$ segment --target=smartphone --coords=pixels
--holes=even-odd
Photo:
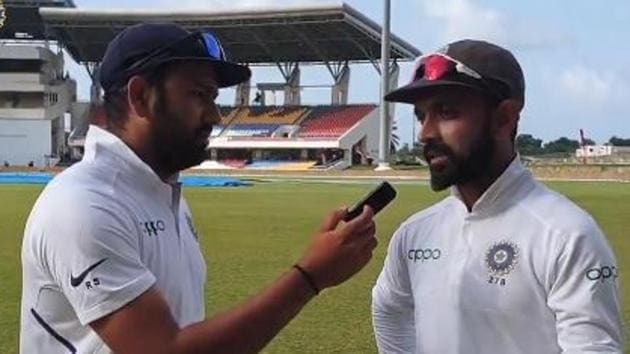
[[[361,214],[365,205],[369,205],[375,214],[376,214],[392,201],[395,199],[397,192],[388,182],[385,181],[381,183],[365,197],[353,207],[349,211],[343,221],[349,221]]]

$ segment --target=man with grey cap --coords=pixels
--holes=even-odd
[[[215,102],[220,88],[247,81],[251,74],[247,67],[228,61],[220,43],[213,33],[205,31],[191,33],[174,24],[141,24],[126,28],[110,42],[101,65],[100,80],[105,93],[106,128],[91,126],[87,135],[83,160],[57,176],[45,189],[34,206],[26,226],[22,250],[23,278],[20,345],[21,353],[250,353],[259,351],[321,290],[341,283],[360,270],[369,261],[376,243],[372,210],[367,206],[361,215],[348,222],[341,222],[348,212],[342,208],[331,212],[323,221],[301,259],[264,290],[235,308],[209,319],[204,314],[206,268],[190,211],[177,180],[177,172],[203,162],[212,126],[221,121]],[[220,199],[214,204],[220,209]]]
[[[385,96],[388,101],[413,104],[422,129],[419,137],[431,176],[431,186],[436,192],[450,187],[450,196],[407,219],[392,236],[384,266],[373,289],[373,321],[377,345],[381,353],[622,353],[622,343],[618,271],[614,255],[603,233],[592,218],[569,200],[537,182],[521,163],[515,147],[515,140],[520,113],[525,103],[525,85],[521,67],[509,51],[491,43],[474,40],[462,40],[450,44],[436,52],[419,58],[412,81]]]

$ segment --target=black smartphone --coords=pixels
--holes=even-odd
[[[397,191],[387,182],[385,181],[381,183],[365,197],[353,207],[349,211],[343,221],[349,221],[361,214],[365,205],[369,205],[376,214],[392,201],[396,197]]]

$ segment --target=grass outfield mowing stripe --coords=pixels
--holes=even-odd
[[[271,182],[258,184],[245,188],[186,188],[185,193],[193,210],[198,231],[203,235],[202,249],[208,261],[209,273],[207,296],[207,313],[211,314],[227,309],[255,293],[288,268],[298,258],[324,213],[340,204],[351,205],[376,184],[294,183]],[[369,304],[371,287],[381,267],[389,238],[399,223],[415,212],[441,199],[445,194],[434,194],[426,185],[396,184],[399,194],[395,203],[377,217],[380,244],[371,263],[356,277],[342,286],[326,291],[314,301],[265,349],[264,353],[374,353],[375,348],[372,336]],[[42,186],[0,186],[0,306],[0,353],[16,353],[19,319],[19,300],[21,288],[20,249],[23,226],[31,207]],[[624,290],[625,320],[627,324],[630,319],[630,246],[630,189],[627,184],[607,183],[572,183],[552,182],[550,186],[566,195],[591,213],[607,234],[617,255]]]

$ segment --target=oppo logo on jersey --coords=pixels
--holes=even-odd
[[[437,249],[432,249],[426,248],[428,249],[412,249],[408,251],[408,259],[413,261],[414,263],[418,261],[422,262],[427,261],[436,260],[441,257],[441,250],[436,248]]]
[[[588,280],[595,281],[599,281],[603,282],[608,279],[611,279],[613,282],[618,276],[618,272],[616,266],[603,266],[599,268],[592,268],[587,270],[585,275]]]
[[[155,220],[157,221],[153,221],[141,222],[140,225],[142,229],[143,233],[150,237],[152,236],[156,236],[161,232],[165,231],[166,229],[165,224],[163,220]]]

